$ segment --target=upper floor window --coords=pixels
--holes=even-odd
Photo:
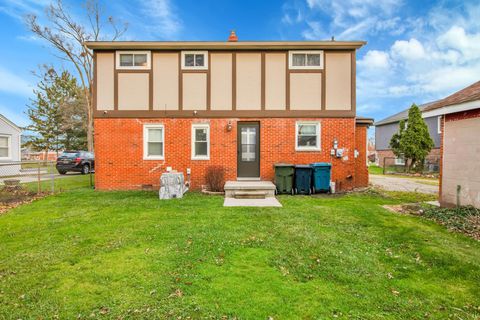
[[[9,136],[4,135],[0,136],[0,159],[6,159],[10,158],[10,136]]]
[[[289,51],[289,69],[323,69],[323,51],[317,51]]]
[[[132,70],[138,69],[142,70],[146,69],[150,69],[150,51],[116,51],[116,69],[128,69]]]
[[[315,121],[302,121],[300,122],[296,122],[296,151],[320,151],[320,123]]]
[[[207,70],[208,68],[208,52],[206,51],[182,51],[182,69],[191,70]]]

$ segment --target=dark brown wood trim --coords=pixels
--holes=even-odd
[[[207,91],[206,95],[207,99],[206,104],[207,111],[210,111],[211,109],[211,54],[212,53],[208,52],[208,61],[207,80]]]
[[[237,92],[236,83],[236,63],[237,65],[236,58],[236,52],[233,52],[232,55],[232,111],[235,111],[236,109],[236,90]]]
[[[181,53],[179,50],[178,55],[178,100],[178,108],[179,110],[183,110],[183,77],[182,70],[181,66],[182,64],[181,57],[182,59]]]
[[[266,64],[265,52],[262,52],[261,55],[261,110],[265,110],[266,96],[266,82],[265,84],[266,78],[266,69],[265,62]]]
[[[116,53],[114,53],[114,60],[113,58],[114,64],[114,110],[117,111],[118,109],[118,71],[116,67]]]
[[[193,110],[185,110],[181,111],[175,110],[155,110],[151,111],[147,110],[116,110],[112,111],[95,111],[95,118],[181,118],[354,118],[356,114],[352,111],[334,110],[327,110],[323,111],[319,110],[291,110],[287,111],[277,110],[237,110],[233,111],[227,110],[213,110],[215,111],[199,110],[198,109],[195,115]]]
[[[289,62],[289,55],[287,50],[286,55],[286,67],[285,71],[286,83],[286,99],[285,103],[286,105],[286,110],[289,111],[290,109],[290,81]]]
[[[154,86],[153,79],[153,55],[151,52],[150,57],[151,62],[150,60],[149,85],[149,110],[152,111],[153,109],[153,84]]]
[[[97,66],[97,54],[95,51],[93,54],[93,84],[91,89],[92,99],[92,105],[94,112],[97,111]]]
[[[356,111],[356,54],[355,56],[356,52],[355,50],[324,50],[324,70],[327,70],[327,59],[326,59],[328,54],[342,54],[349,53],[351,56],[351,111],[355,113]],[[326,81],[326,72],[324,72],[325,83]],[[326,92],[325,90],[325,94],[326,96]]]
[[[321,109],[322,111],[327,110],[326,105],[326,79],[327,65],[327,61],[325,51],[323,54],[323,70],[322,74],[321,93]]]
[[[140,69],[136,70],[120,69],[116,69],[116,72],[119,73],[143,73],[143,74],[152,72],[152,69]]]
[[[289,69],[288,72],[291,73],[323,73],[324,71],[324,69]]]
[[[356,52],[352,50],[351,55],[351,110],[355,112],[356,112]]]
[[[182,73],[208,73],[208,70],[197,70],[185,69],[187,70],[182,69],[181,72]]]

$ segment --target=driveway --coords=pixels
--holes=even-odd
[[[437,194],[439,190],[438,185],[433,185],[435,182],[435,180],[423,179],[407,178],[395,176],[381,175],[374,175],[370,174],[369,179],[370,183],[374,186],[376,186],[389,191],[400,191],[415,192],[431,194]]]
[[[3,186],[5,180],[20,180],[19,183],[24,183],[37,182],[38,180],[38,175],[36,174],[36,170],[35,168],[35,172],[17,175],[15,176],[4,178],[5,177],[0,177],[0,187]],[[55,180],[57,179],[61,179],[75,175],[80,175],[81,173],[74,172],[70,172],[62,176],[56,172],[53,176]],[[48,173],[45,171],[41,171],[40,180],[41,181],[47,181],[52,179],[52,174]]]

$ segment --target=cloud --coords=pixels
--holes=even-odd
[[[341,40],[361,38],[368,34],[375,34],[381,32],[389,31],[393,34],[399,34],[405,29],[401,26],[405,23],[395,14],[402,5],[402,1],[390,0],[381,1],[371,0],[335,0],[331,1],[323,0],[306,0],[306,6],[304,10],[305,20],[307,23],[307,28],[301,33],[306,39],[311,40],[317,36],[325,37],[326,34],[335,35],[337,39]],[[324,32],[318,34],[318,24],[322,20]]]
[[[447,95],[480,79],[480,48],[479,44],[480,38],[480,31],[476,33],[469,33],[461,27],[455,25],[440,33],[436,32],[425,34],[423,40],[412,38],[405,40],[397,40],[387,50],[369,50],[358,63],[358,78],[359,88],[362,88],[362,99],[391,96],[402,97],[431,97],[440,98]],[[383,66],[389,70],[379,77],[378,69]]]
[[[3,0],[0,6],[0,12],[1,12],[23,22],[24,19],[27,14],[34,14],[39,15],[45,6],[49,5],[50,1],[48,0]]]
[[[380,69],[387,69],[390,65],[390,59],[389,54],[383,51],[373,50],[371,50],[367,52],[362,59],[358,61],[358,65],[365,66],[369,68]]]
[[[391,52],[393,56],[399,59],[411,60],[415,60],[425,58],[426,54],[422,44],[416,39],[411,39],[407,41],[403,40],[396,41],[391,48]]]
[[[171,39],[176,38],[183,27],[182,21],[176,13],[175,9],[170,0],[143,0],[140,1],[142,8],[141,10],[143,14],[149,17],[148,21],[148,25],[146,28],[151,30],[151,32],[159,34],[161,37]]]
[[[30,96],[32,93],[32,86],[24,79],[16,75],[16,74],[1,67],[0,68],[0,91],[17,95],[26,96]]]

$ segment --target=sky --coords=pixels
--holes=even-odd
[[[413,103],[421,104],[442,98],[480,79],[480,1],[374,0],[244,0],[240,1],[118,0],[113,1],[99,0],[105,17],[111,16],[120,23],[128,22],[128,29],[121,40],[202,40],[225,41],[233,28],[240,40],[327,40],[334,36],[336,40],[364,40],[369,43],[357,52],[357,114],[379,120],[407,108]],[[73,71],[72,65],[57,58],[54,51],[44,42],[34,36],[25,26],[24,17],[28,14],[36,14],[41,21],[45,21],[45,8],[51,0],[0,0],[0,102],[0,112],[19,125],[24,126],[29,124],[25,112],[32,96],[32,91],[38,79],[33,74],[43,63]],[[73,17],[82,23],[84,15],[83,1],[63,0]]]

